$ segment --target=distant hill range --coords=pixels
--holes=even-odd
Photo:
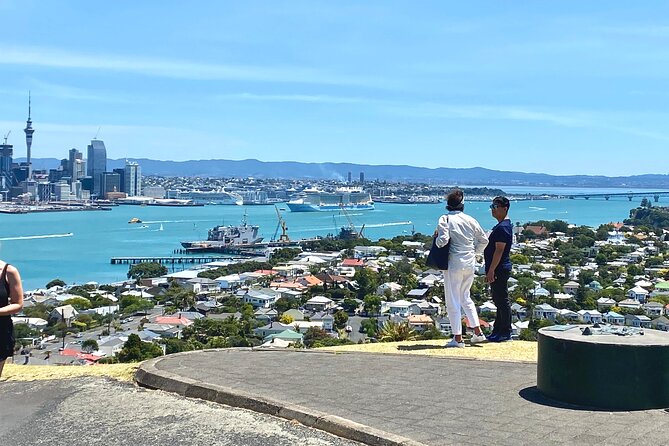
[[[560,176],[537,173],[530,173],[492,170],[478,167],[470,168],[427,168],[402,165],[368,165],[345,163],[264,162],[256,160],[214,160],[168,161],[127,158],[140,164],[143,175],[208,177],[329,179],[346,180],[350,171],[353,180],[359,179],[360,172],[364,172],[366,181],[377,180],[436,183],[454,185],[513,185],[591,187],[669,188],[669,175],[652,174],[618,177],[580,175]],[[56,168],[60,161],[53,158],[33,159],[33,169],[45,169]],[[125,159],[108,159],[108,170],[125,166]]]

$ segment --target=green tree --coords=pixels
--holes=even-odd
[[[370,269],[366,268],[359,268],[354,275],[354,279],[358,285],[358,297],[362,299],[367,295],[373,293],[377,288],[379,284],[378,281],[378,274]]]
[[[62,303],[65,305],[71,305],[78,311],[85,310],[91,308],[91,304],[89,300],[85,298],[81,297],[76,297],[68,299],[67,299]]]
[[[348,314],[345,311],[342,310],[338,311],[334,314],[334,324],[336,328],[341,329],[345,327],[347,323],[349,318]]]
[[[152,309],[154,306],[153,302],[139,297],[137,296],[127,295],[122,297],[119,303],[120,309],[123,314],[132,314]]]
[[[162,349],[158,345],[148,342],[144,342],[135,334],[130,334],[123,348],[117,355],[119,361],[124,363],[129,362],[135,362],[142,361],[156,357],[161,356],[163,353]]]
[[[277,299],[275,303],[275,308],[277,312],[282,313],[291,309],[299,308],[300,304],[301,304],[299,300],[293,297],[282,297]]]
[[[357,300],[350,298],[345,298],[342,303],[342,308],[348,313],[354,313],[356,309],[357,309],[359,305]]]
[[[139,280],[149,278],[153,278],[162,276],[167,274],[168,272],[167,268],[161,264],[156,262],[144,262],[130,266],[127,275],[128,278]]]
[[[81,347],[82,350],[89,353],[95,351],[99,350],[99,346],[96,340],[92,339],[89,339],[82,342]]]
[[[364,310],[366,314],[370,315],[379,315],[381,308],[381,297],[377,295],[373,294],[368,294],[363,298],[364,306]]]
[[[58,279],[51,280],[46,286],[47,289],[51,288],[55,286],[63,287],[67,284],[62,280],[57,278]]]
[[[552,295],[559,292],[561,288],[560,282],[558,280],[554,279],[547,279],[544,285],[544,288],[549,291]]]

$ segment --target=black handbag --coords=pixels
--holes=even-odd
[[[437,237],[433,237],[432,245],[428,255],[425,262],[426,266],[437,269],[442,270],[448,270],[448,263],[450,246],[451,240],[443,247],[439,248],[436,243]]]

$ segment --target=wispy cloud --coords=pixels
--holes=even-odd
[[[132,98],[124,94],[116,93],[108,93],[89,90],[71,86],[42,81],[42,80],[31,78],[26,83],[32,92],[37,96],[43,96],[61,99],[66,99],[92,101],[122,103],[132,103],[136,102],[137,98]]]
[[[495,120],[533,121],[549,123],[562,126],[575,127],[582,127],[592,125],[592,120],[583,113],[574,113],[564,114],[553,112],[515,106],[464,105],[451,105],[435,103],[426,103],[422,104],[409,104],[399,107],[387,107],[388,112],[407,116],[431,118],[460,119]]]
[[[0,65],[38,66],[63,69],[85,69],[103,71],[121,72],[178,79],[201,80],[233,80],[259,82],[319,84],[340,85],[377,86],[384,84],[385,80],[327,72],[309,67],[289,66],[255,66],[232,64],[217,64],[203,63],[186,60],[152,58],[148,57],[113,55],[99,55],[69,52],[53,48],[0,46]]]
[[[245,93],[238,94],[218,95],[213,98],[217,100],[238,100],[278,102],[293,102],[316,103],[347,104],[367,103],[373,100],[361,97],[345,97],[326,95],[287,94],[283,95],[272,95]]]

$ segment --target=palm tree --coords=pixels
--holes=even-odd
[[[379,332],[379,339],[383,342],[387,342],[408,341],[417,339],[417,334],[414,329],[409,326],[408,322],[397,323],[392,321],[386,321]]]

